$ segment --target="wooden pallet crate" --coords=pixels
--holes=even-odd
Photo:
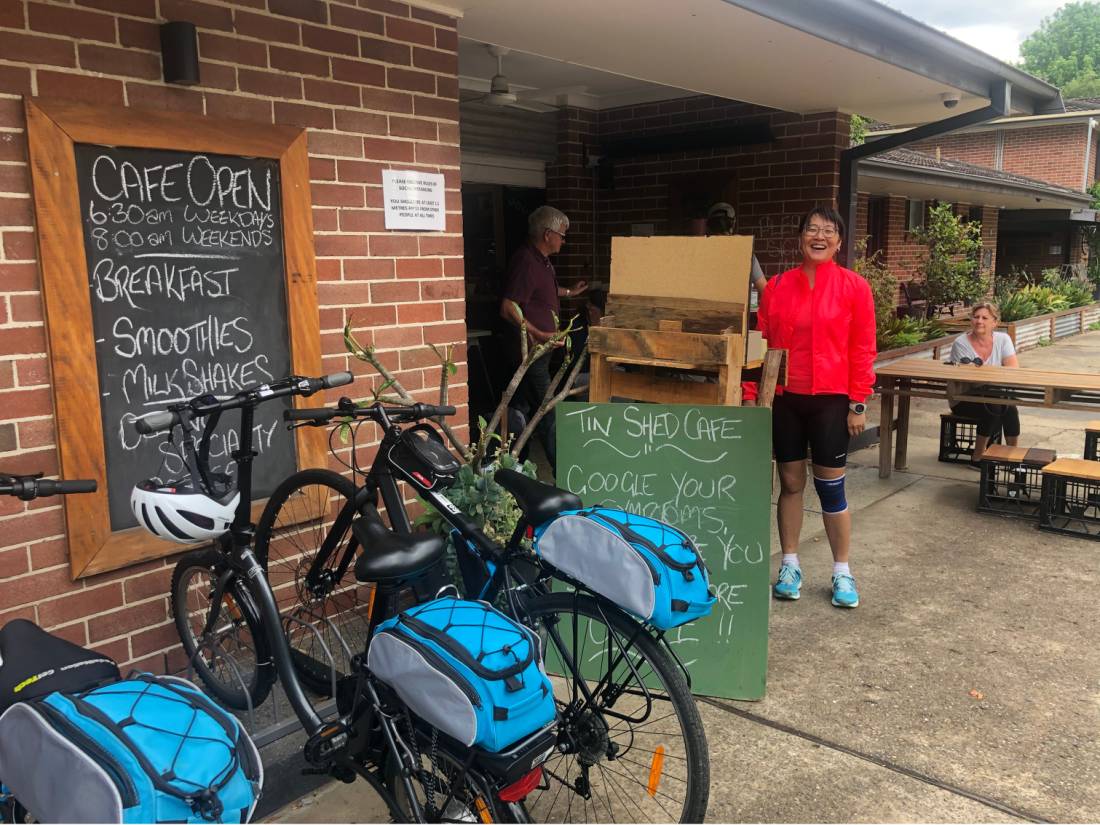
[[[690,299],[654,298],[649,296],[611,295],[608,299],[608,315],[588,333],[591,362],[590,399],[604,402],[613,396],[663,403],[679,403],[736,405],[741,403],[741,374],[745,367],[761,364],[746,361],[747,338],[743,331],[743,306]],[[680,373],[703,373],[712,380],[684,380]],[[626,372],[614,368],[625,363],[639,368]]]

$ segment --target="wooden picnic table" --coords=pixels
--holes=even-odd
[[[953,365],[926,359],[902,359],[875,370],[881,397],[879,478],[888,478],[891,473],[890,453],[893,430],[897,430],[897,444],[893,468],[906,470],[910,401],[912,397],[939,398],[948,401],[971,401],[1057,409],[1100,411],[1100,375],[993,366]],[[897,421],[893,420],[895,395],[897,399]]]

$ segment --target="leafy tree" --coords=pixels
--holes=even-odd
[[[870,120],[859,115],[853,114],[850,118],[850,146],[856,146],[861,145],[865,142],[867,133],[867,127]]]
[[[1021,68],[1063,89],[1066,96],[1087,96],[1100,90],[1100,2],[1085,0],[1066,4],[1049,17],[1043,19],[1039,29],[1024,40],[1019,49],[1023,58]]]
[[[954,213],[951,204],[941,202],[930,208],[925,227],[913,231],[914,238],[928,247],[919,268],[930,313],[935,307],[949,305],[959,302],[970,303],[981,298],[987,293],[989,285],[979,272],[979,258],[981,246],[981,223],[965,221]]]

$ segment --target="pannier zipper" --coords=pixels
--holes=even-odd
[[[403,642],[410,644],[435,667],[443,672],[452,679],[472,703],[477,707],[482,707],[482,702],[474,687],[453,666],[437,653],[418,640],[403,634],[398,633],[391,629],[387,629],[380,632],[382,634],[392,635]]]
[[[79,745],[108,775],[119,791],[123,808],[130,808],[138,804],[137,791],[122,766],[88,734],[82,730],[57,709],[44,702],[33,705],[54,729],[63,736]]]
[[[484,678],[499,681],[520,673],[531,664],[533,657],[530,639],[522,637],[528,644],[527,656],[509,667],[496,670],[491,670],[475,660],[473,656],[454,639],[442,631],[413,616],[402,614],[398,620],[409,626],[414,632],[431,639],[446,649],[473,671]]]

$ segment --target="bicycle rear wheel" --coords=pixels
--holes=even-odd
[[[545,665],[552,682],[561,720],[559,742],[566,749],[552,756],[544,766],[544,784],[529,795],[524,805],[535,822],[702,822],[709,798],[709,753],[700,715],[686,682],[675,661],[645,627],[619,609],[589,595],[564,592],[530,596],[523,605],[525,620],[542,638]],[[579,662],[580,678],[572,662]]]
[[[254,545],[257,558],[264,567],[273,590],[300,680],[313,694],[331,696],[333,671],[338,680],[350,672],[349,658],[366,650],[372,589],[357,582],[349,571],[359,547],[350,529],[355,512],[352,505],[357,490],[352,480],[326,469],[306,469],[290,476],[272,493],[258,524]]]
[[[273,663],[258,613],[244,584],[234,576],[221,596],[218,621],[209,633],[203,633],[213,605],[212,600],[218,578],[228,567],[219,550],[209,548],[188,553],[179,560],[174,568],[170,593],[172,612],[176,628],[189,661],[210,693],[230,709],[241,710],[258,707],[266,698],[275,679]]]

